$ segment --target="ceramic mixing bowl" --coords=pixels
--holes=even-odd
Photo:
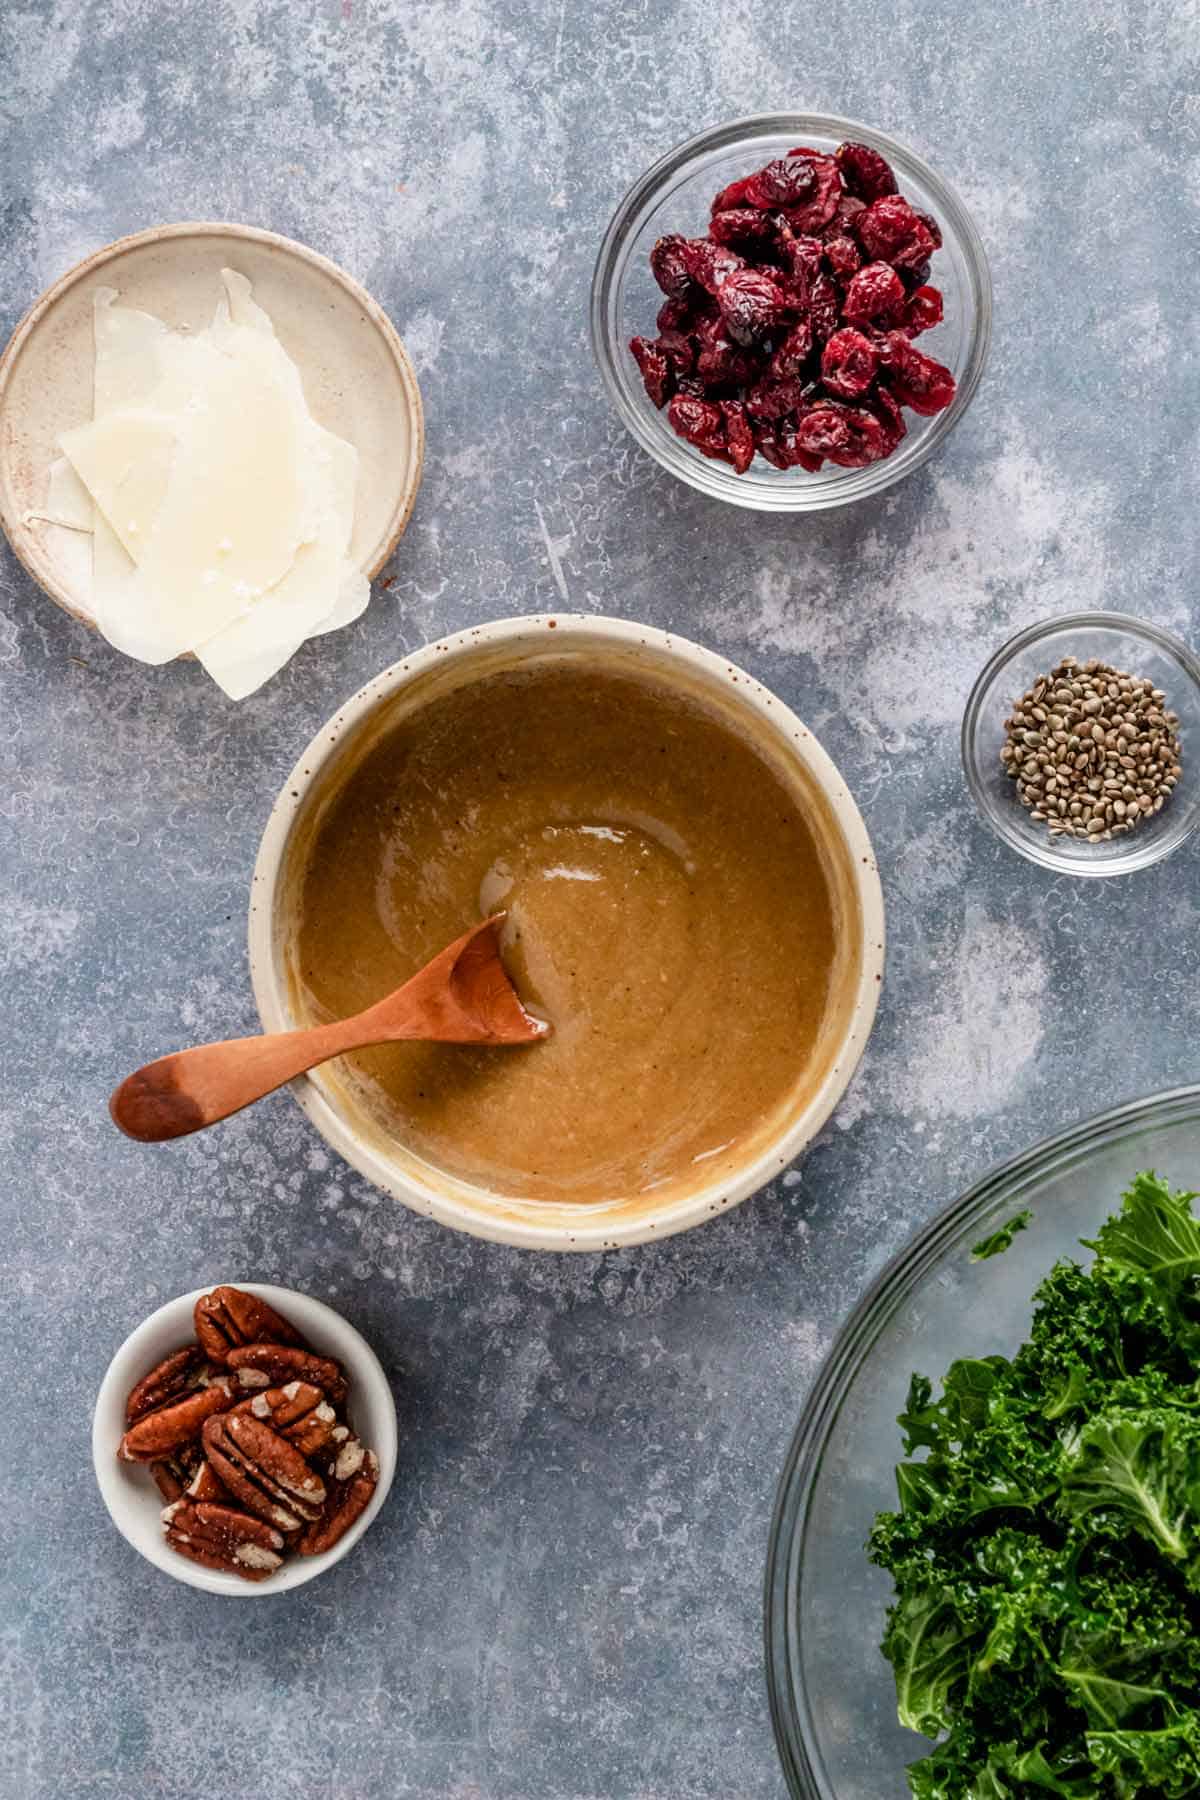
[[[338,710],[303,753],[283,787],[264,834],[253,881],[249,929],[251,976],[264,1029],[277,1032],[304,1022],[293,959],[298,900],[308,852],[323,811],[374,744],[400,720],[463,684],[551,657],[642,677],[702,705],[754,746],[803,809],[824,861],[843,948],[833,975],[833,996],[815,1070],[776,1120],[750,1140],[734,1166],[666,1194],[646,1192],[596,1203],[523,1199],[474,1185],[421,1161],[367,1114],[337,1063],[327,1064],[294,1083],[297,1099],[322,1135],[360,1173],[419,1213],[478,1236],[536,1249],[593,1251],[658,1239],[701,1223],[746,1198],[786,1168],[825,1123],[858,1065],[873,1019],[883,971],[883,905],[875,861],[863,821],[840,775],[812,734],[790,710],[745,672],[686,640],[640,625],[599,617],[558,615],[510,620],[462,632],[388,668]]]

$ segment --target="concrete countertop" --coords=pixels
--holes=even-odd
[[[1195,15],[1167,0],[1058,0],[1005,12],[955,0],[788,6],[765,1],[295,0],[29,0],[0,12],[0,334],[71,262],[122,233],[187,216],[247,220],[312,243],[361,278],[394,317],[418,366],[429,424],[427,472],[411,526],[361,622],[311,645],[251,702],[228,705],[194,663],[152,670],[124,660],[57,610],[0,552],[0,938],[7,1101],[0,1113],[0,1332],[10,1409],[0,1607],[6,1713],[0,1783],[13,1800],[214,1794],[258,1800],[780,1800],[760,1651],[760,1586],[773,1489],[802,1397],[837,1327],[869,1278],[920,1223],[995,1160],[1108,1103],[1196,1077],[1200,844],[1141,876],[1095,884],[1052,879],[1006,852],[976,820],[960,774],[956,732],[969,685],[986,655],[1020,624],[1080,605],[1115,605],[1194,633],[1197,584],[1195,279],[1200,171]],[[338,701],[402,652],[466,622],[567,605],[665,624],[741,661],[799,710],[843,769],[874,833],[890,913],[888,972],[878,1025],[859,1079],[805,1162],[757,1199],[688,1237],[607,1258],[544,1259],[470,1241],[408,1216],[328,1154],[286,1094],[215,1132],[156,1154],[119,1139],[104,1110],[113,1081],[152,1052],[255,1027],[243,943],[248,880],[262,823],[296,752]],[[880,500],[815,520],[756,517],[700,499],[646,462],[605,405],[586,342],[587,291],[598,237],[625,185],[667,146],[724,117],[789,105],[839,111],[894,131],[948,175],[973,210],[993,262],[997,329],[983,389],[940,456]],[[134,1555],[108,1523],[91,1475],[88,1436],[94,1390],[117,1343],[160,1301],[205,1282],[241,1277],[280,1281],[328,1299],[366,1332],[396,1382],[402,1463],[387,1510],[356,1553],[302,1593],[237,1606],[172,1584]]]

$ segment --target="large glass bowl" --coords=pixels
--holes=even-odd
[[[876,1511],[896,1505],[893,1470],[902,1453],[897,1420],[913,1370],[939,1378],[955,1357],[1013,1353],[1028,1332],[1034,1288],[1060,1255],[1089,1260],[1078,1239],[1093,1236],[1135,1171],[1151,1167],[1178,1188],[1200,1185],[1200,1087],[1188,1087],[1120,1107],[1061,1134],[994,1171],[921,1231],[865,1294],[834,1345],[801,1416],[783,1472],[769,1543],[765,1601],[767,1671],[776,1737],[790,1791],[801,1800],[904,1800],[904,1768],[930,1748],[928,1741],[898,1726],[892,1672],[878,1648],[892,1589],[889,1575],[869,1563],[863,1547]],[[1002,1256],[972,1264],[971,1245],[1027,1205],[1034,1221]]]
[[[982,243],[966,209],[951,186],[910,149],[876,129],[829,114],[781,113],[745,118],[706,131],[668,152],[635,182],[618,205],[599,250],[591,295],[591,337],[598,368],[612,402],[636,440],[668,471],[706,494],[761,511],[804,512],[829,509],[880,491],[921,465],[956,425],[976,391],[986,358],[991,330],[991,283]],[[649,399],[628,345],[632,335],[655,336],[655,316],[664,298],[650,271],[649,253],[658,236],[671,233],[702,237],[707,231],[711,200],[719,189],[801,144],[830,152],[847,138],[872,145],[893,165],[900,190],[918,210],[933,214],[942,229],[944,244],[934,255],[930,280],[944,292],[945,321],[919,339],[919,348],[951,368],[958,392],[948,409],[928,419],[906,411],[908,434],[892,456],[857,471],[827,465],[818,473],[774,469],[759,456],[741,477],[681,440]]]

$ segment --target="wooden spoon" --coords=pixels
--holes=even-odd
[[[110,1112],[119,1129],[135,1139],[153,1143],[183,1136],[220,1121],[327,1059],[374,1044],[405,1040],[488,1045],[524,1045],[548,1034],[551,1027],[525,1010],[499,958],[499,929],[505,915],[498,913],[458,938],[405,984],[357,1015],[319,1027],[233,1039],[164,1056],[131,1074],[111,1095]]]

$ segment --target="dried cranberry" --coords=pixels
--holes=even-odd
[[[845,184],[851,193],[869,203],[883,196],[897,192],[897,183],[892,169],[884,157],[872,148],[862,143],[846,141],[834,153]]]
[[[932,416],[947,407],[955,397],[956,383],[953,374],[941,364],[917,350],[902,331],[892,331],[880,343],[880,358],[888,372],[888,384],[896,400],[924,416]]]
[[[823,245],[817,237],[805,234],[795,235],[785,221],[781,221],[780,242],[791,277],[791,288],[798,304],[806,310],[810,305],[813,286],[821,272]]]
[[[646,392],[655,406],[661,409],[674,389],[674,375],[669,359],[658,345],[644,338],[636,336],[630,340],[629,347],[640,369]]]
[[[797,206],[812,199],[818,188],[818,174],[814,153],[796,151],[783,158],[772,161],[750,178],[746,191],[746,200],[749,204],[766,209]]]
[[[823,459],[819,456],[813,456],[800,447],[794,426],[759,424],[754,429],[755,442],[760,454],[777,469],[786,470],[796,467],[802,467],[811,472],[819,471]]]
[[[916,215],[929,233],[935,250],[943,247],[943,235],[939,224],[931,214],[917,211]]]
[[[681,256],[688,274],[708,292],[716,295],[729,276],[747,267],[744,259],[728,248],[705,239],[682,240]]]
[[[821,359],[821,372],[824,385],[830,392],[848,399],[856,399],[868,390],[879,368],[879,356],[871,342],[858,330],[848,327],[835,332],[825,345]]]
[[[812,326],[807,318],[801,318],[791,328],[772,356],[769,367],[770,376],[777,380],[786,380],[799,375],[811,354],[813,345]]]
[[[854,195],[845,192],[840,199],[834,216],[833,225],[844,229],[850,226],[855,217],[864,210],[866,202]]]
[[[881,381],[877,385],[869,403],[884,428],[886,443],[885,455],[890,455],[908,432],[901,407],[890,391]]]
[[[752,207],[741,207],[724,210],[713,215],[710,225],[710,236],[715,242],[726,245],[738,243],[769,242],[775,238],[776,228],[773,218],[767,213]]]
[[[941,322],[944,314],[942,295],[936,287],[926,285],[918,288],[909,295],[903,317],[903,328],[911,339]]]
[[[722,415],[718,406],[710,402],[676,394],[668,408],[668,420],[678,435],[708,456],[728,461]]]
[[[798,445],[811,455],[822,455],[840,466],[852,468],[865,466],[886,456],[886,438],[885,428],[877,417],[865,409],[830,405],[815,408],[805,414],[797,424]]]
[[[667,298],[660,307],[656,319],[657,328],[661,332],[686,330],[692,317],[692,309],[687,300]]]
[[[821,274],[813,284],[809,304],[809,317],[814,337],[819,342],[824,342],[837,330],[840,322],[841,295],[831,277]]]
[[[843,233],[835,233],[826,236],[824,243],[824,256],[835,275],[844,278],[852,276],[862,265],[862,256],[858,246],[851,237]]]
[[[843,314],[847,322],[853,325],[867,325],[879,322],[890,323],[902,315],[906,302],[906,291],[900,277],[887,262],[876,261],[859,270],[849,283],[843,305]]]
[[[755,445],[753,434],[744,406],[739,402],[725,401],[720,405],[725,425],[728,447],[735,473],[740,474],[746,471],[754,457]]]
[[[840,410],[830,407],[818,407],[807,412],[797,425],[797,437],[799,444],[811,455],[823,457],[846,448],[850,441],[850,433]]]
[[[711,211],[713,215],[721,211],[737,209],[750,204],[748,196],[756,177],[748,176],[735,181],[718,192],[711,205]]]
[[[739,386],[756,380],[759,364],[753,356],[735,346],[726,333],[723,319],[718,315],[715,319],[703,321],[696,335],[699,351],[695,372],[711,386]]]
[[[729,275],[718,290],[718,302],[729,336],[742,346],[751,345],[782,322],[788,305],[787,297],[778,284],[766,272],[744,268]]]
[[[788,164],[806,162],[812,171],[815,187],[814,196],[799,203],[781,203],[792,230],[797,233],[810,233],[818,231],[834,217],[844,190],[839,169],[833,158],[815,150],[799,148],[789,152]]]
[[[898,268],[913,268],[928,259],[934,248],[933,237],[918,215],[901,195],[887,195],[873,202],[854,221],[854,229],[864,249],[872,259],[889,263]]]
[[[686,334],[676,331],[662,331],[656,341],[655,348],[663,352],[677,377],[690,374],[695,366],[696,352],[692,339]]]
[[[780,381],[767,380],[760,382],[748,390],[745,399],[746,409],[754,419],[777,420],[797,410],[804,402],[804,384],[797,378]]]
[[[687,299],[692,291],[692,283],[683,256],[683,248],[687,241],[680,234],[671,234],[659,238],[650,252],[650,263],[651,271],[658,285],[669,298],[681,300]]]
[[[765,423],[754,428],[754,440],[759,453],[771,464],[782,471],[791,467],[783,440],[783,434]]]
[[[697,376],[687,376],[679,380],[677,384],[677,395],[703,400],[706,398],[706,383]]]

